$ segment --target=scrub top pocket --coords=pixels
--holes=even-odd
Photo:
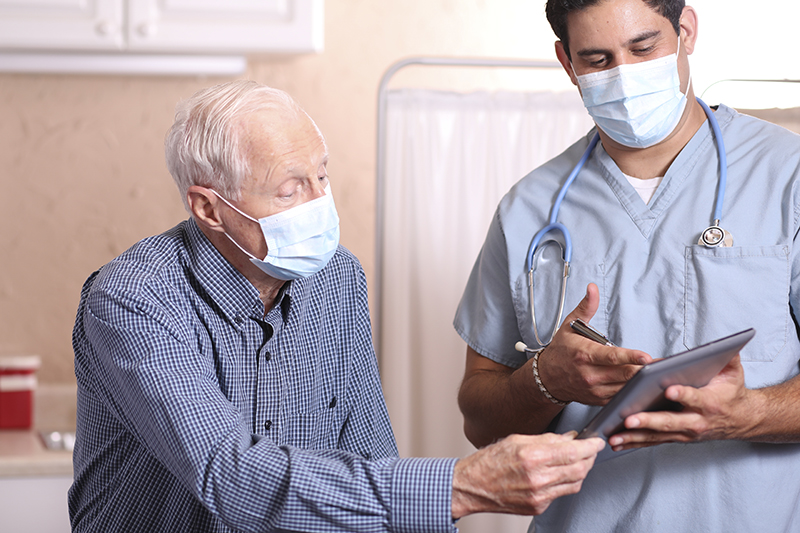
[[[751,327],[755,328],[756,335],[751,343],[741,351],[741,361],[772,362],[785,345],[792,324],[788,305],[790,273],[789,250],[786,246],[711,248],[696,245],[685,248],[685,286],[684,345],[688,349]]]

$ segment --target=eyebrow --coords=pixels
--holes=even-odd
[[[643,33],[631,39],[625,43],[628,46],[634,45],[660,36],[662,32],[659,30],[651,30]],[[583,49],[576,52],[576,55],[583,58],[595,55],[610,55],[610,50],[598,48],[594,48],[592,49]]]
[[[285,168],[285,175],[294,175],[297,173],[303,173],[305,170],[303,165],[299,164],[293,164]],[[320,160],[319,166],[327,165],[329,162],[329,154],[326,152],[324,156]]]

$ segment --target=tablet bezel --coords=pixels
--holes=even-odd
[[[577,438],[600,437],[607,441],[610,436],[623,430],[625,418],[639,412],[649,411],[680,410],[681,405],[665,399],[664,392],[669,386],[677,384],[686,385],[699,388],[707,385],[752,338],[755,334],[755,330],[751,328],[672,356],[657,360],[645,366],[619,390],[615,396],[599,411],[580,433]]]

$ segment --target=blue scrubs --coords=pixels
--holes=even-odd
[[[567,193],[558,218],[572,233],[573,257],[565,304],[565,315],[580,302],[590,281],[599,286],[600,306],[591,324],[620,346],[644,350],[656,358],[673,354],[752,326],[758,334],[741,353],[748,388],[758,388],[782,382],[798,374],[800,345],[792,311],[800,309],[800,246],[795,245],[800,223],[800,136],[722,106],[715,113],[723,133],[728,158],[728,181],[720,224],[734,236],[734,247],[709,249],[696,244],[701,232],[712,223],[719,174],[719,161],[713,133],[707,120],[673,162],[649,205],[644,203],[600,143]],[[629,453],[594,466],[579,494],[556,500],[536,522],[536,533],[556,531],[665,531],[800,531],[800,445],[720,441],[694,444],[668,444]],[[459,334],[479,354],[516,369],[527,359],[513,348],[518,339],[535,348],[528,295],[525,256],[533,235],[546,224],[558,190],[584,151],[594,132],[518,182],[501,201],[453,322]],[[572,403],[557,417],[553,430],[560,433],[583,427],[599,408]],[[559,286],[537,286],[537,320],[553,323]],[[549,338],[550,324],[540,329]]]

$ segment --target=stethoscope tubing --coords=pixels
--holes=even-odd
[[[552,230],[557,230],[564,236],[564,259],[567,263],[571,262],[572,250],[572,245],[570,233],[565,226],[557,222],[557,217],[562,203],[570,186],[576,178],[588,159],[600,139],[599,134],[595,133],[587,148],[578,163],[573,169],[565,182],[562,186],[552,208],[549,224],[540,230],[534,237],[528,251],[526,266],[528,271],[532,268],[534,253],[543,237]]]
[[[727,181],[727,159],[723,136],[720,126],[713,113],[704,101],[699,98],[695,98],[703,108],[709,120],[716,142],[719,160],[720,169],[720,173],[717,196],[715,204],[714,217],[714,225],[718,225],[721,218],[722,211]]]
[[[598,133],[595,133],[580,160],[575,166],[562,186],[552,208],[549,223],[534,235],[528,250],[526,258],[526,270],[530,271],[533,266],[533,260],[536,249],[546,234],[554,230],[562,234],[564,241],[564,261],[570,264],[572,253],[572,241],[568,229],[562,224],[557,222],[558,214],[568,190],[582,169],[594,150],[600,138]],[[721,217],[727,181],[727,160],[722,131],[713,113],[704,101],[697,97],[696,99],[704,110],[709,120],[715,139],[719,158],[720,174],[714,212],[714,226],[719,225]]]
[[[577,177],[594,150],[600,138],[596,132],[579,161],[575,166],[560,189],[552,208],[549,223],[535,234],[530,244],[526,258],[526,270],[528,274],[528,288],[534,333],[537,343],[541,346],[546,346],[551,342],[560,323],[563,312],[566,290],[566,286],[572,255],[572,242],[570,234],[566,226],[557,221],[560,208],[569,188]],[[546,235],[552,232],[561,233],[564,243],[562,254],[564,269],[561,289],[559,310],[553,330],[549,340],[545,342],[540,338],[535,313],[533,273],[535,269],[535,257],[540,243]],[[700,98],[695,98],[703,109],[710,123],[716,142],[720,168],[718,188],[715,204],[713,225],[704,232],[701,241],[708,246],[715,246],[720,244],[706,241],[706,232],[717,229],[723,237],[727,233],[719,227],[727,182],[727,158],[721,128],[712,111]]]

